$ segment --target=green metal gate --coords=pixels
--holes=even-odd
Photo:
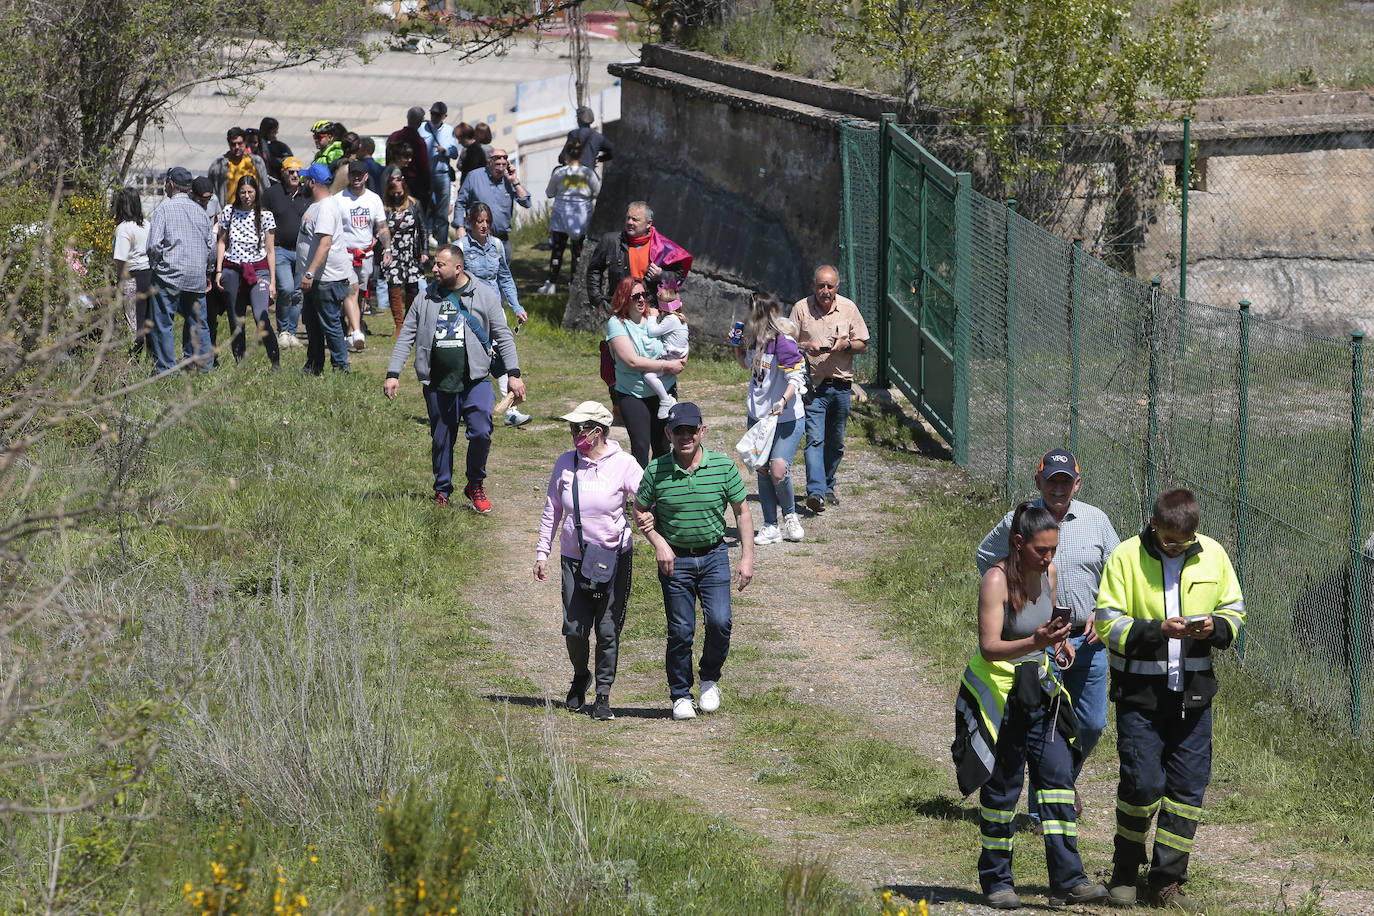
[[[896,384],[952,447],[955,461],[963,466],[968,458],[968,367],[970,333],[969,174],[953,172],[930,155],[886,116],[880,128],[879,147],[880,228],[878,335],[879,340],[878,383]]]

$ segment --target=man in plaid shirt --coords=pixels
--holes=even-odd
[[[189,170],[174,166],[167,173],[165,185],[166,199],[150,217],[147,251],[153,278],[152,332],[150,338],[155,368],[158,374],[176,370],[173,332],[175,315],[180,314],[186,322],[195,322],[194,353],[197,363],[204,372],[211,368],[213,355],[206,315],[206,296],[207,292],[206,257],[212,231],[211,221],[205,210],[188,196],[193,180]],[[191,357],[183,337],[183,359]]]

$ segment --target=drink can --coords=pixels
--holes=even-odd
[[[735,321],[733,329],[730,335],[730,342],[734,345],[739,346],[742,342],[742,336],[744,325],[744,321]]]

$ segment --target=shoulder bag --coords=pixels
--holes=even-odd
[[[576,580],[578,588],[596,598],[605,597],[609,592],[611,582],[614,578],[619,557],[619,550],[586,543],[582,535],[577,471],[581,459],[575,455],[572,484],[573,516],[575,533],[582,556],[580,567]]]

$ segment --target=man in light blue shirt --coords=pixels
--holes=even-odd
[[[472,204],[481,201],[491,209],[493,218],[491,235],[502,241],[508,264],[511,259],[510,235],[514,204],[518,203],[526,209],[531,207],[530,195],[518,178],[505,150],[497,148],[493,150],[485,169],[472,171],[464,180],[457,197],[452,224],[457,231],[456,238],[461,238],[467,233],[463,218]]]
[[[418,130],[425,142],[432,171],[431,178],[431,188],[432,202],[429,208],[429,231],[441,248],[447,243],[450,214],[450,201],[453,172],[451,162],[460,156],[460,148],[452,128],[444,123],[448,111],[446,103],[437,100],[430,108],[430,120],[421,124]]]

